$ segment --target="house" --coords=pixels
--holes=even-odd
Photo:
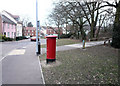
[[[60,33],[61,36],[63,33],[63,31],[61,27],[59,29],[56,27],[47,27],[46,32],[47,35],[51,35]]]
[[[17,28],[16,31],[17,29],[16,33],[16,37],[18,37],[22,36],[22,22],[19,22],[18,20],[17,24]]]
[[[51,35],[53,34],[57,34],[57,31],[52,27],[47,27],[46,32],[46,34]]]
[[[25,27],[23,31],[24,31],[23,34],[24,32],[24,36],[28,37],[32,36],[36,36],[36,27]]]
[[[16,38],[16,22],[11,20],[7,17],[5,15],[1,14],[2,22],[2,34],[6,36],[6,37],[15,38]]]
[[[0,35],[2,35],[2,16],[0,14]]]
[[[22,26],[22,21],[20,21],[20,17],[18,15],[14,15],[6,11],[2,11],[6,13],[16,20],[16,37],[18,37],[22,36],[22,28],[23,24]]]
[[[47,32],[46,29],[48,28],[44,26],[41,26],[41,34],[42,36],[46,36]]]
[[[63,34],[69,34],[70,32],[70,30],[72,26],[70,25],[65,26],[67,27],[63,27]]]
[[[2,11],[2,14],[9,18],[11,20],[15,22],[16,24],[16,37],[18,37],[22,36],[22,22],[20,21],[20,17],[18,15],[14,15],[6,11]]]
[[[41,25],[40,32],[41,37],[42,36],[53,35],[57,35],[59,30],[58,29],[57,27],[52,27],[48,26],[50,27],[42,26]],[[24,27],[23,34],[24,36],[28,37],[32,36],[36,36],[36,27]],[[60,30],[60,35],[62,35],[62,27]],[[39,33],[39,28],[38,30],[38,35]]]

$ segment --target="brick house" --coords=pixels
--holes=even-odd
[[[49,27],[41,26],[41,31],[40,32],[41,36],[51,35],[56,34],[58,34],[58,28],[54,27],[53,29],[53,27]],[[24,36],[28,37],[32,36],[36,36],[36,27],[24,27],[23,34]],[[62,33],[62,27],[60,30],[60,36]],[[38,35],[39,33],[39,28],[38,30]]]
[[[60,35],[62,35],[63,31],[62,28],[58,29],[57,27],[47,27],[46,32],[46,34],[50,35],[54,34],[58,34],[60,31]]]
[[[36,27],[25,27],[23,31],[24,36],[28,37],[32,36],[36,36]]]

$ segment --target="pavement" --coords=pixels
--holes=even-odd
[[[35,44],[33,45],[34,44],[29,44],[29,45],[25,47],[23,45],[23,47],[12,50],[2,61],[2,84],[44,84],[44,80],[43,76],[40,62],[38,56],[36,56],[35,49],[36,49]]]
[[[10,52],[8,54],[2,61],[2,84],[45,84],[43,75],[40,61],[38,56],[36,56],[36,51],[35,53],[36,46],[34,42],[34,44],[30,43],[30,44],[24,47],[25,46],[22,46],[18,48],[14,49]],[[78,43],[80,44],[73,44],[69,45],[59,46],[56,48],[56,51],[63,51],[72,49],[81,48],[82,48],[82,43]],[[104,41],[98,41],[96,42],[87,42],[85,46],[88,47],[94,46],[96,45],[100,45],[104,43]],[[47,53],[46,52],[46,48],[41,48],[41,54]]]
[[[56,51],[63,51],[75,49],[79,48],[83,48],[83,43],[82,42],[77,44],[65,45],[56,47]],[[91,42],[87,42],[85,43],[85,47],[89,47],[99,45],[104,44],[104,41],[95,41]],[[41,50],[41,54],[45,54],[47,50],[45,49],[47,48],[42,48]]]

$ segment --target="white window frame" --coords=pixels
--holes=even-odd
[[[8,31],[7,36],[10,37],[10,32],[9,33]]]

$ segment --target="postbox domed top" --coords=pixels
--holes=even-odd
[[[47,36],[45,37],[47,38],[57,38],[57,36],[51,35]]]

